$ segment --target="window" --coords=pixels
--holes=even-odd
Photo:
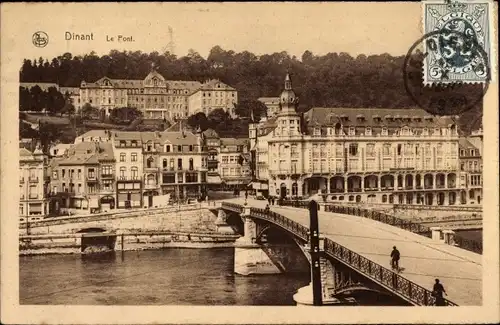
[[[386,142],[383,146],[383,155],[386,156],[390,156],[390,153],[391,145],[387,143]]]
[[[371,127],[366,127],[365,130],[365,135],[370,136],[372,135],[372,131]]]
[[[355,127],[351,126],[349,128],[349,135],[352,136],[356,134],[355,129]]]
[[[190,158],[189,161],[189,170],[194,170],[194,165],[193,158]]]
[[[169,162],[170,166],[170,169],[173,170],[174,170],[174,158],[171,158]]]
[[[125,162],[126,160],[126,154],[124,153],[120,153],[120,162]]]
[[[189,145],[189,151],[192,152],[193,150],[193,145]]]
[[[388,134],[388,132],[387,127],[383,127],[381,133],[382,136],[387,136]]]
[[[369,143],[368,145],[367,143],[366,150],[366,155],[371,157],[375,156],[375,149],[374,151],[375,145],[373,143]]]
[[[171,146],[170,145],[166,145],[166,150],[164,151],[168,152],[171,152]]]
[[[93,179],[94,177],[95,179],[95,172],[94,168],[89,168],[88,173],[88,177]]]
[[[134,179],[134,180],[138,179],[138,168],[136,167],[132,167],[131,169],[132,179]]]
[[[352,156],[357,156],[358,152],[358,144],[356,143],[353,143],[349,144],[349,154]]]
[[[125,147],[126,145],[126,141],[122,140],[120,140],[120,145],[121,147]]]
[[[133,162],[137,162],[137,153],[132,153],[131,156],[131,161]]]
[[[177,168],[180,170],[182,170],[182,158],[178,158],[177,163]]]
[[[119,175],[121,179],[124,179],[125,177],[126,167],[120,167],[120,175]]]
[[[343,154],[343,149],[342,144],[338,143],[337,143],[335,148],[335,152],[336,156],[342,156]]]
[[[102,169],[102,175],[111,175],[112,173],[112,167],[110,166],[103,166]]]
[[[167,168],[167,159],[163,159],[163,168]]]
[[[177,151],[180,152],[182,152],[182,146],[180,145],[177,146]]]

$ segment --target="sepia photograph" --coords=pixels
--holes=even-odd
[[[2,323],[98,323],[168,322],[179,315],[178,323],[197,323],[392,322],[483,319],[489,322],[500,321],[498,286],[498,147],[497,4],[487,0],[440,0],[415,2],[257,3],[2,3],[2,103],[1,107],[2,175]],[[128,308],[175,307],[149,316]]]

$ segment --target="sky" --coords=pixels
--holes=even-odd
[[[163,51],[169,42],[169,25],[172,29],[176,56],[183,56],[192,48],[206,58],[212,46],[219,45],[224,49],[239,52],[247,50],[258,55],[285,51],[300,58],[303,52],[307,50],[319,55],[331,52],[346,52],[352,55],[389,53],[395,55],[404,55],[421,34],[421,4],[417,2],[405,3],[377,3],[360,2],[356,3],[137,3],[102,3],[80,4],[76,3],[12,4],[2,7],[5,19],[1,29],[8,35],[14,35],[18,46],[24,47],[27,57],[54,57],[70,51],[73,55],[95,52],[100,55],[108,53],[112,49],[124,50]],[[37,31],[45,31],[49,36],[49,44],[43,48],[37,48],[32,43],[32,34]],[[65,40],[65,32],[81,34],[93,34],[94,41]],[[118,35],[131,36],[134,42],[117,42]]]

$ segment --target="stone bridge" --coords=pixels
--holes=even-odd
[[[431,293],[435,278],[440,279],[448,293],[446,305],[482,305],[482,262],[481,255],[443,242],[433,231],[423,226],[389,216],[358,208],[338,207],[324,207],[319,213],[319,225],[321,240],[321,263],[322,293],[324,305],[338,303],[343,295],[354,296],[360,292],[372,292],[389,295],[399,298],[404,305],[433,305],[435,301]],[[296,207],[273,206],[269,209],[264,209],[267,202],[255,200],[248,200],[248,205],[243,199],[226,200],[221,205],[222,215],[240,214],[243,224],[243,237],[237,240],[238,246],[235,250],[235,272],[242,274],[279,273],[288,271],[286,267],[300,260],[293,254],[292,262],[283,263],[282,258],[288,254],[273,254],[266,244],[266,237],[271,229],[279,229],[282,233],[286,233],[307,257],[309,250],[309,211]],[[402,256],[400,263],[403,272],[396,273],[390,269],[390,253],[393,246],[397,246]],[[312,285],[300,289],[294,298],[298,304],[312,304]]]
[[[39,221],[31,222],[22,222],[19,227],[21,235],[72,234],[70,233],[92,232],[92,228],[97,228],[103,231],[110,232],[118,231],[159,230],[197,230],[202,231],[215,230],[215,226],[214,222],[216,218],[209,209],[214,207],[214,202],[210,205],[206,204],[195,204],[176,206],[171,206],[162,208],[127,210],[117,210],[112,212],[106,213],[48,218]]]

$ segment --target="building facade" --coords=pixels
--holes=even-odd
[[[33,153],[25,148],[20,148],[19,153],[20,157],[19,162],[20,171],[19,186],[20,195],[19,212],[21,218],[44,216],[48,213],[48,206],[46,198],[47,189],[45,185],[46,173],[46,168],[44,156],[41,150],[37,148]]]
[[[261,102],[267,107],[267,117],[271,118],[275,116],[279,113],[280,109],[280,98],[278,97],[262,97],[257,100]]]
[[[139,208],[143,206],[143,145],[141,132],[126,132],[114,131],[113,134],[113,146],[116,163],[116,171],[117,175],[116,182],[116,202],[117,208]]]
[[[189,115],[192,115],[202,111],[207,117],[210,112],[216,109],[222,109],[227,112],[233,117],[236,116],[235,111],[236,104],[238,103],[238,95],[236,89],[218,80],[209,80],[201,85],[189,98]]]
[[[81,142],[72,146],[62,157],[52,159],[50,165],[50,210],[54,213],[87,213],[100,210],[105,211],[115,208],[114,192],[115,178],[114,173],[115,159],[112,144],[108,143],[101,143],[100,142]]]
[[[212,80],[202,83],[195,81],[180,81],[166,80],[158,71],[153,70],[142,80],[113,79],[104,77],[94,82],[81,81],[79,94],[70,96],[77,110],[87,103],[104,111],[108,116],[111,109],[121,107],[134,107],[143,112],[144,118],[153,119],[166,119],[173,120],[187,117],[197,112],[204,112],[208,114],[212,109],[223,108],[234,115],[234,106],[237,101],[237,90],[217,80]]]
[[[247,139],[231,138],[220,138],[220,147],[218,157],[219,161],[218,170],[223,183],[226,187],[235,188],[245,188],[251,181],[250,163],[249,140]]]
[[[432,116],[420,109],[366,109],[344,108],[314,108],[302,115],[296,112],[297,101],[290,78],[287,74],[285,88],[280,97],[280,111],[275,118],[250,127],[250,136],[253,140],[257,158],[257,175],[260,180],[269,179],[269,194],[282,197],[303,197],[323,192],[325,199],[333,201],[441,205],[458,205],[460,190],[458,179],[460,171],[458,156],[459,136],[453,118]]]
[[[482,191],[483,179],[482,175],[483,169],[483,164],[481,154],[481,149],[472,144],[468,137],[464,137],[460,139],[459,153],[461,182],[462,191],[460,199],[463,204],[481,204],[483,195]],[[482,147],[481,143],[479,147]]]

